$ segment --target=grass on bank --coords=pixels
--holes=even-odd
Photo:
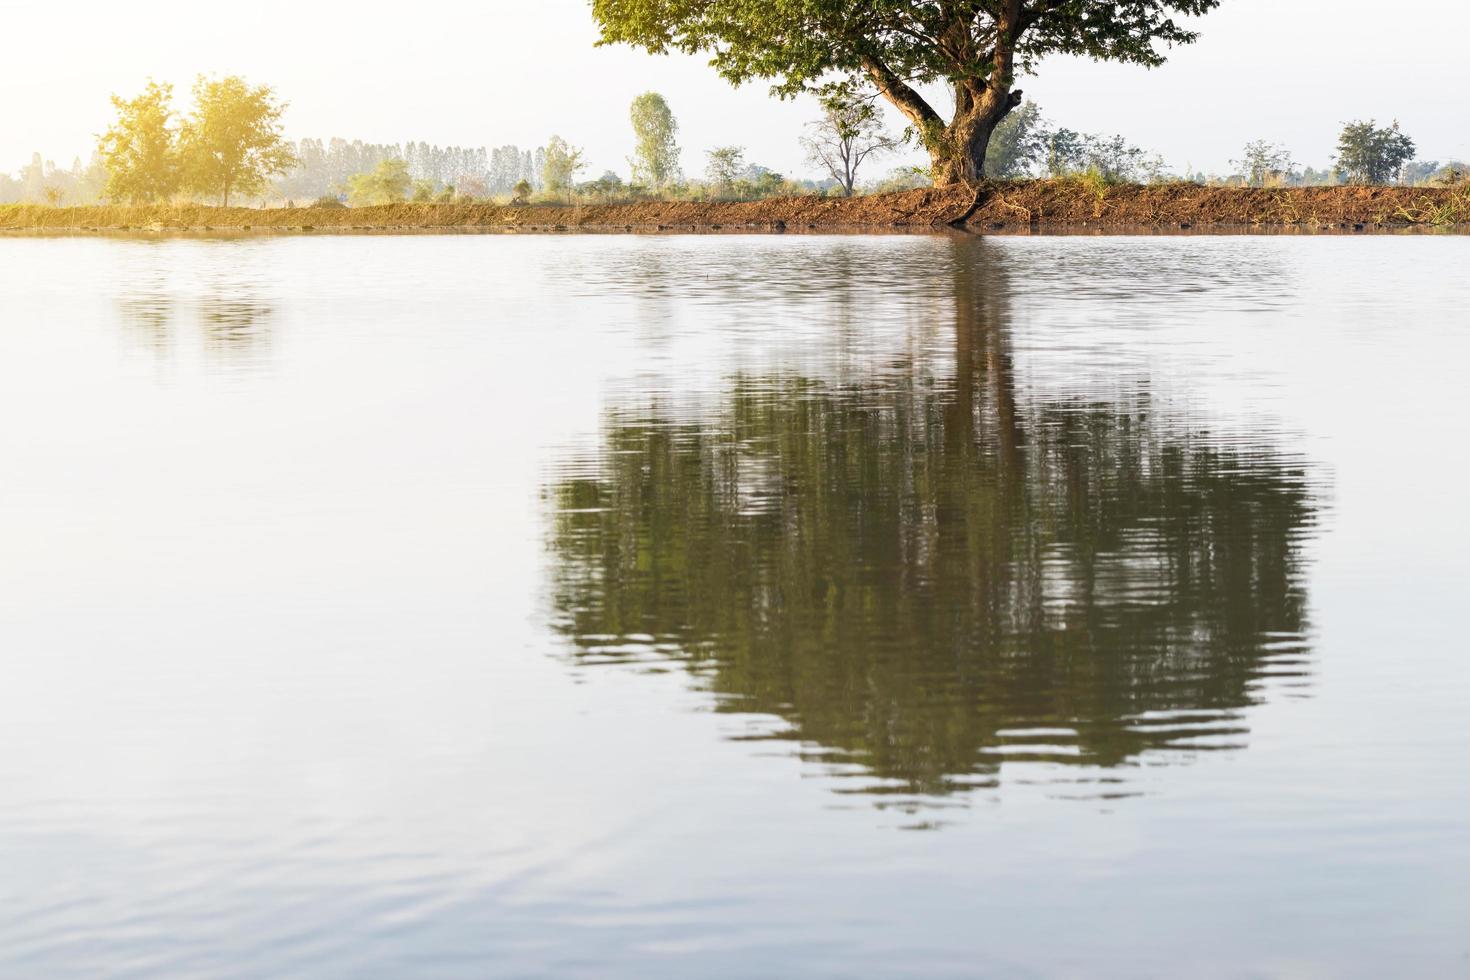
[[[32,204],[0,205],[0,228],[9,230],[336,228],[653,225],[708,226],[799,221],[807,227],[944,223],[977,201],[972,224],[1051,224],[1291,226],[1408,225],[1447,227],[1470,224],[1470,187],[1431,188],[1358,185],[1268,188],[1212,187],[1184,181],[1144,185],[1111,183],[1096,174],[1084,173],[1058,178],[985,183],[978,191],[963,187],[919,189],[846,198],[816,195],[762,198],[754,201],[626,199],[592,203],[549,201],[516,204],[465,198],[352,207],[330,198],[304,207],[222,208],[190,202],[145,206],[101,205],[70,207]]]

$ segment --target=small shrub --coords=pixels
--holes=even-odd
[[[1096,167],[1090,167],[1073,176],[1078,184],[1100,199],[1106,195],[1107,189],[1113,181],[1109,180],[1108,176]]]
[[[1055,179],[1057,184],[1062,187],[1073,187],[1084,194],[1094,198],[1094,217],[1101,217],[1105,206],[1105,200],[1110,183],[1106,175],[1096,167],[1089,167],[1088,169],[1072,173]]]

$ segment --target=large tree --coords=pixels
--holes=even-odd
[[[110,200],[142,204],[167,201],[179,188],[179,163],[171,110],[172,86],[150,81],[143,93],[130,101],[114,94],[112,102],[118,113],[117,121],[99,138],[98,151],[108,174],[104,193]]]
[[[1197,35],[1174,21],[1173,15],[1201,15],[1219,5],[1216,0],[809,0],[591,0],[593,13],[602,30],[602,43],[630,43],[660,54],[670,50],[711,53],[713,67],[735,84],[759,78],[773,80],[776,93],[787,97],[843,77],[865,79],[906,116],[931,155],[934,181],[940,185],[982,178],[988,141],[997,124],[1022,100],[1015,80],[1048,54],[1063,54],[1155,66],[1166,60],[1161,47],[1192,42]],[[954,114],[947,123],[916,86],[941,83],[952,89]]]
[[[231,193],[249,194],[262,190],[268,178],[285,173],[296,159],[281,133],[280,120],[285,108],[275,97],[270,86],[252,86],[237,75],[215,80],[199,77],[194,87],[195,109],[180,133],[185,182],[192,191],[218,197],[222,206],[228,206]]]

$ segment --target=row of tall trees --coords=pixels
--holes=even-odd
[[[172,107],[173,85],[150,81],[144,91],[134,98],[111,97],[118,118],[99,139],[98,150],[107,172],[105,194],[110,200],[142,204],[166,201],[183,191],[215,199],[226,207],[232,197],[261,192],[271,177],[284,173],[295,160],[281,133],[280,121],[285,108],[269,86],[252,86],[237,75],[214,80],[200,75],[193,88],[194,107],[186,117],[177,116]]]
[[[370,174],[387,161],[402,161],[410,184],[430,186],[436,195],[449,187],[466,198],[509,195],[524,181],[533,191],[542,188],[547,148],[523,149],[512,144],[491,148],[443,147],[422,142],[382,144],[333,138],[329,140],[305,139],[294,145],[296,163],[275,186],[277,194],[286,199],[311,199],[344,193],[352,176]]]
[[[540,189],[550,197],[571,201],[576,177],[586,166],[583,152],[559,136],[552,136],[545,147],[523,153],[513,146],[497,149],[496,156],[454,148],[444,151],[421,144],[416,158],[396,145],[363,144],[334,140],[331,162],[315,151],[320,145],[302,141],[310,153],[278,189],[284,194],[321,194],[333,198],[344,192],[350,204],[359,206],[388,204],[411,200],[421,202],[446,202],[459,198],[479,199],[501,194],[523,203]],[[424,159],[437,151],[452,161],[458,155],[461,165],[457,176],[446,180],[443,175],[453,170],[435,171],[425,166]]]

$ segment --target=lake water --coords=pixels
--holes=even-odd
[[[1470,237],[959,237],[299,237],[222,240],[0,239],[0,975],[7,977],[1470,977],[1470,677],[1465,627]]]

